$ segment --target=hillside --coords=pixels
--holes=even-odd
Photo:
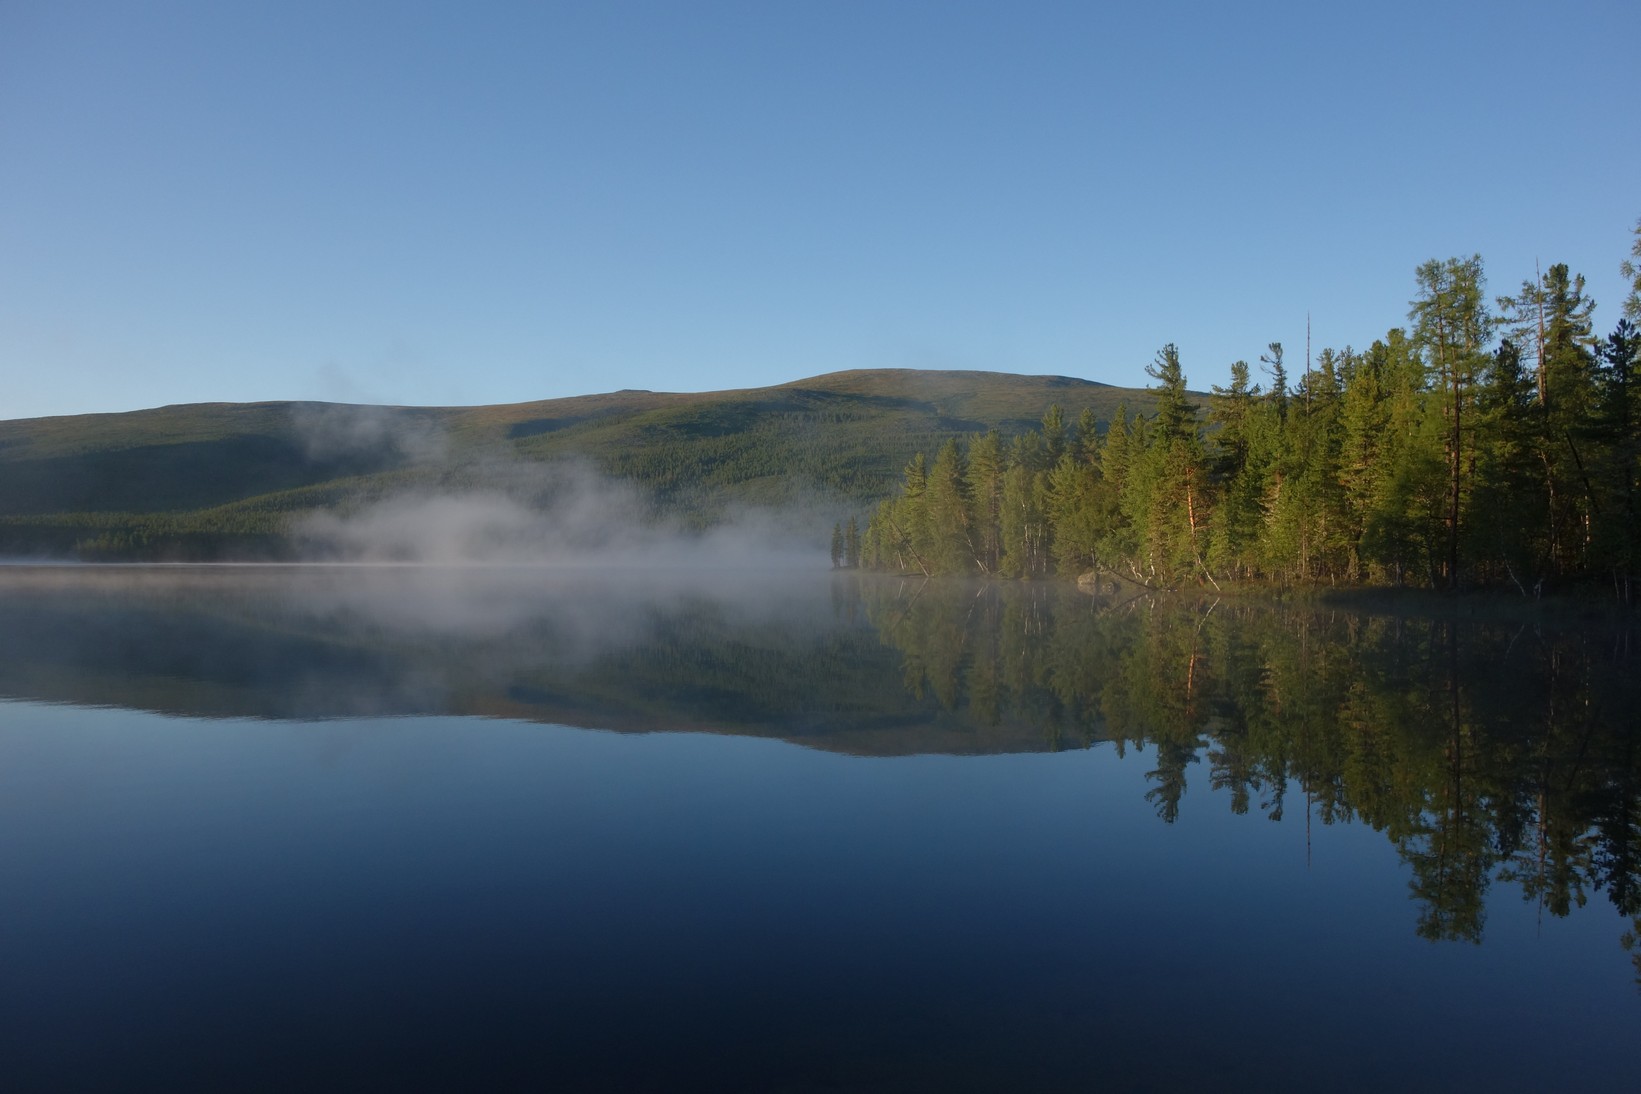
[[[1124,400],[1130,407],[1149,406],[1150,394],[1072,378],[955,371],[859,370],[824,375],[773,387],[704,393],[627,391],[507,405],[431,408],[382,407],[302,402],[180,405],[133,412],[0,421],[0,553],[92,557],[287,557],[291,548],[284,535],[297,515],[417,489],[468,491],[516,480],[520,468],[578,458],[636,486],[655,508],[702,526],[732,505],[759,506],[818,500],[840,515],[890,494],[907,459],[955,434],[1024,431],[1057,402],[1072,420],[1086,407],[1104,424]]]

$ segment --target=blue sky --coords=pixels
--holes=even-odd
[[[1192,386],[1206,388],[1277,339],[1302,361],[1307,311],[1316,346],[1364,345],[1404,320],[1418,262],[1480,252],[1494,293],[1510,292],[1540,264],[1564,261],[1587,276],[1602,332],[1616,323],[1625,286],[1617,271],[1641,214],[1641,4],[1622,2],[1325,5],[856,3],[852,2],[485,4],[7,0],[0,4],[0,419],[181,403],[302,398],[421,404],[508,402],[634,387],[682,391],[757,386],[845,368],[924,367],[1062,374],[1137,386],[1159,346],[1176,342]]]

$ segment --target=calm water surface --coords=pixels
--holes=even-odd
[[[1113,601],[1062,588],[917,585],[825,575],[555,575],[548,571],[5,568],[0,573],[0,1066],[6,1089],[354,1088],[735,1089],[1630,1089],[1641,1083],[1641,739],[1637,739],[1638,658],[1625,629],[1525,621],[1482,624],[1208,602]]]

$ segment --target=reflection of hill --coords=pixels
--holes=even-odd
[[[1111,744],[1119,752],[1143,748],[1152,804],[1162,821],[1224,800],[1232,810],[1321,824],[1356,820],[1386,834],[1406,863],[1426,936],[1479,940],[1488,889],[1503,881],[1556,916],[1601,893],[1626,916],[1641,917],[1641,745],[1633,722],[1641,691],[1633,633],[1274,608],[1259,603],[1105,602],[1061,586],[937,583],[800,575],[674,576],[335,569],[0,569],[0,694],[27,699],[124,706],[190,716],[292,719],[439,714],[503,717],[631,732],[690,731],[755,735],[856,755],[989,754]]]
[[[631,732],[700,731],[775,737],[827,750],[864,754],[969,753],[1040,750],[1048,746],[1036,725],[1020,719],[980,726],[902,688],[898,654],[882,645],[854,602],[835,601],[830,580],[772,574],[767,584],[739,579],[733,591],[690,592],[699,575],[655,586],[625,575],[606,581],[518,572],[449,574],[321,568],[109,568],[73,569],[0,568],[0,694],[21,698],[130,707],[183,716],[308,720],[358,716],[481,715]]]

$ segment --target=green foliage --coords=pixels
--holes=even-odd
[[[1496,325],[1486,305],[1481,260],[1474,256],[1427,262],[1417,269],[1411,332],[1393,328],[1364,353],[1324,348],[1291,388],[1280,342],[1261,356],[1271,384],[1262,392],[1241,360],[1231,366],[1231,385],[1212,389],[1205,420],[1190,399],[1178,351],[1167,344],[1149,367],[1153,413],[1131,419],[1119,404],[1102,439],[1085,411],[1073,433],[1055,403],[1036,429],[970,446],[966,508],[948,504],[925,533],[938,562],[924,572],[984,572],[1020,578],[1108,570],[1154,586],[1241,580],[1338,584],[1490,585],[1538,596],[1550,582],[1609,581],[1619,600],[1632,604],[1641,549],[1641,339],[1626,319],[1606,342],[1597,343],[1582,279],[1560,263],[1499,303],[1502,317]],[[951,538],[974,547],[974,565],[934,550],[946,521]],[[1507,329],[1513,336],[1492,347],[1494,329]]]

